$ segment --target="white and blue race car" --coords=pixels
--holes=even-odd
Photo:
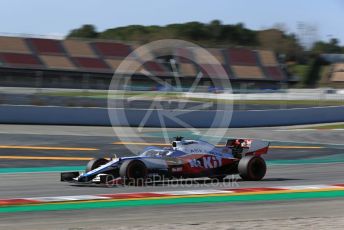
[[[260,180],[265,176],[267,167],[262,155],[268,153],[269,142],[259,140],[243,139],[232,139],[228,140],[225,146],[219,147],[213,145],[207,142],[199,140],[185,140],[181,137],[177,137],[172,143],[170,147],[163,148],[154,146],[145,148],[139,155],[128,157],[117,157],[113,159],[100,158],[91,160],[87,165],[84,173],[74,172],[65,172],[61,173],[61,181],[80,183],[136,183],[139,181],[143,182],[150,178],[192,178],[203,177],[216,178],[221,180],[228,175],[237,174],[244,180]]]

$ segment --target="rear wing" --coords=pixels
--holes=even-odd
[[[244,155],[256,155],[258,156],[267,153],[270,145],[270,142],[261,140],[253,139],[228,139],[226,145],[226,147],[228,147],[232,149],[240,150],[240,152]]]

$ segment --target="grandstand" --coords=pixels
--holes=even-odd
[[[326,54],[326,53],[320,55],[320,59],[322,64],[321,79],[320,83],[324,86],[329,86],[337,88],[343,87],[344,85],[344,54]]]
[[[258,80],[262,80],[267,76],[264,76],[261,66],[259,66],[258,59],[257,55],[256,55],[255,51],[247,49],[241,48],[230,48],[225,50],[225,55],[233,72],[236,79]]]
[[[337,82],[344,83],[344,62],[342,63],[336,63],[332,65],[332,72],[330,80],[333,82]]]
[[[282,69],[273,52],[268,50],[253,50],[246,48],[207,49],[207,51],[215,57],[218,61],[211,60],[198,48],[185,47],[174,50],[172,55],[151,60],[139,58],[138,53],[133,52],[137,46],[114,41],[86,40],[69,39],[65,40],[38,38],[6,37],[2,36],[0,40],[0,71],[1,75],[0,82],[1,86],[51,87],[74,88],[107,88],[114,73],[124,58],[131,54],[128,67],[121,71],[122,77],[130,77],[133,83],[141,84],[150,82],[153,87],[155,83],[147,76],[152,75],[165,80],[174,81],[175,69],[171,67],[169,60],[174,59],[176,64],[178,75],[183,84],[190,85],[198,73],[202,73],[201,84],[207,85],[211,84],[210,78],[229,78],[235,84],[247,83],[255,87],[266,88],[277,88],[280,82],[291,83]],[[149,51],[145,51],[148,57],[154,56]]]

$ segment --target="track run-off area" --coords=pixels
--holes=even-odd
[[[107,127],[0,125],[0,228],[19,228],[25,225],[35,229],[43,229],[52,223],[64,228],[74,227],[93,228],[99,218],[102,222],[102,226],[110,226],[114,219],[123,226],[134,226],[124,221],[135,218],[138,225],[154,227],[160,224],[187,223],[203,223],[204,218],[211,217],[210,221],[251,220],[255,218],[277,219],[285,215],[295,218],[328,218],[344,213],[344,179],[344,146],[342,142],[344,135],[344,130],[317,130],[295,127],[282,127],[229,129],[219,145],[224,144],[227,138],[237,137],[262,139],[271,141],[270,152],[265,156],[268,166],[267,176],[261,181],[241,181],[238,176],[228,177],[224,182],[215,182],[205,178],[148,184],[144,186],[78,186],[60,182],[59,173],[63,171],[82,171],[89,160],[95,157],[127,156],[132,154],[127,147],[131,145],[137,145],[143,148],[152,145],[167,146],[159,129],[147,128],[142,131],[143,142],[132,142],[129,135],[124,141],[113,133],[112,128]],[[181,135],[187,138],[197,138],[197,134],[188,133],[181,129],[168,129],[170,137]],[[263,210],[265,215],[257,214],[258,207]],[[47,221],[42,223],[37,219],[39,215]],[[256,216],[239,215],[244,212]],[[312,208],[311,205],[322,207],[321,209]],[[71,216],[79,218],[77,223]],[[198,213],[196,217],[190,213]],[[158,214],[162,218],[156,219]],[[148,220],[155,220],[154,224]],[[191,217],[188,221],[185,216]]]

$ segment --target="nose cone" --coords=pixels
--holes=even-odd
[[[90,181],[89,177],[81,175],[79,176],[77,181],[80,182],[86,182]]]

